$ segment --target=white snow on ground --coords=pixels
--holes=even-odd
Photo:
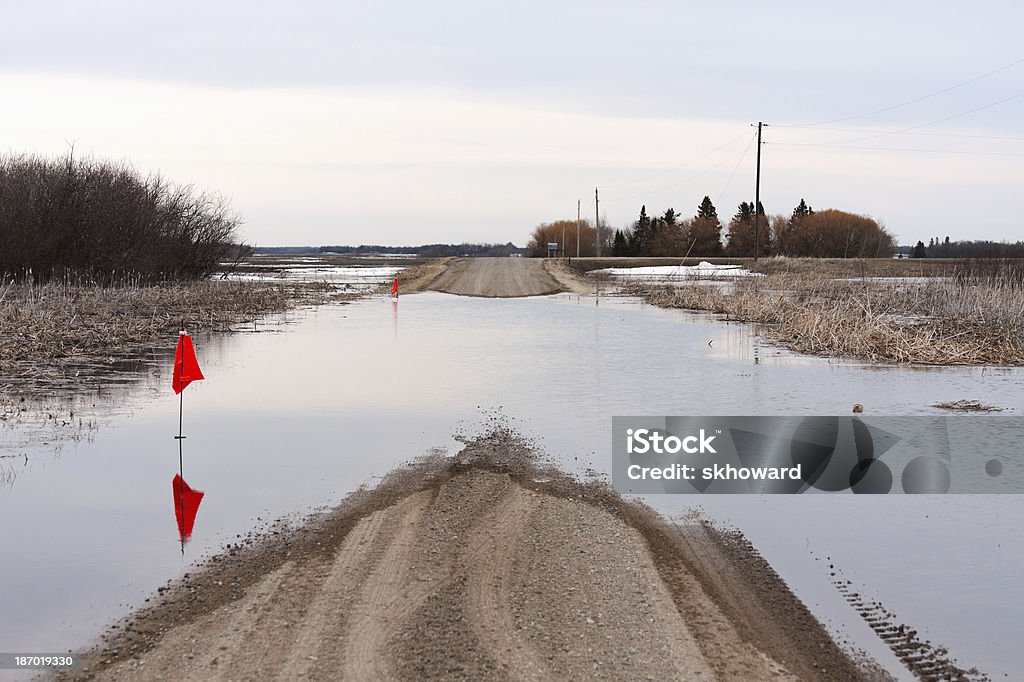
[[[666,281],[693,279],[700,279],[721,277],[728,278],[764,276],[760,273],[754,273],[738,265],[715,265],[702,260],[698,265],[690,266],[663,266],[620,268],[609,268],[593,271],[597,273],[606,273],[616,277],[631,279]]]

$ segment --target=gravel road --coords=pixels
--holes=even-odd
[[[740,540],[699,523],[677,526],[595,484],[583,484],[529,462],[517,438],[497,432],[472,442],[454,459],[438,457],[397,471],[372,491],[356,493],[333,512],[296,530],[277,533],[244,548],[233,547],[202,570],[155,596],[154,605],[112,630],[104,645],[86,656],[84,667],[66,677],[82,679],[150,680],[346,679],[355,680],[593,680],[853,680],[865,678],[765,563]]]
[[[564,291],[566,287],[545,269],[543,259],[512,258],[461,258],[450,261],[447,266],[426,288],[430,290],[467,296],[490,297],[518,297],[544,295]]]

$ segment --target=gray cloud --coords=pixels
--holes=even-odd
[[[1009,2],[972,5],[972,10],[932,3],[861,3],[836,8],[829,3],[723,3],[701,6],[675,2],[556,2],[487,3],[456,0],[438,3],[304,3],[292,5],[247,2],[101,3],[60,2],[7,6],[0,28],[0,54],[6,69],[150,79],[234,87],[429,84],[483,91],[531,91],[605,113],[760,118],[798,122],[850,115],[919,96],[1016,58],[1016,28],[1024,18],[1021,5]],[[917,108],[893,113],[883,121],[915,122],[962,110],[972,103],[998,98],[1021,79],[1019,70]],[[1015,119],[1008,115],[986,118],[1006,123]]]

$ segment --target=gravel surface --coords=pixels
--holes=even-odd
[[[459,258],[449,262],[445,270],[425,287],[430,290],[459,295],[485,297],[516,297],[545,295],[564,291],[565,287],[546,270],[542,259],[511,258]]]
[[[69,679],[220,679],[425,680],[458,679],[853,680],[866,678],[766,564],[738,536],[720,533],[703,522],[676,526],[600,484],[584,484],[537,464],[526,445],[512,433],[499,430],[470,442],[455,458],[435,456],[396,471],[373,490],[356,492],[333,511],[301,527],[272,533],[246,547],[231,547],[201,570],[155,595],[154,605],[111,629],[104,645],[86,654],[84,667],[65,676]]]

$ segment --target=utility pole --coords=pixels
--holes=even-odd
[[[581,205],[581,201],[579,198],[577,204],[578,209],[577,214],[577,258],[581,257],[580,256],[580,223]]]
[[[760,205],[759,194],[760,180],[761,158],[762,134],[762,127],[768,125],[758,121],[757,126],[757,154],[756,169],[755,192],[754,219],[754,261],[756,264],[759,253],[759,223]]]
[[[564,258],[566,254],[566,249],[565,234],[566,230],[565,223],[563,220],[562,231],[562,237],[561,241],[562,257]]]
[[[598,189],[599,188],[595,187],[595,256],[600,257],[600,231],[599,229],[600,223]]]

